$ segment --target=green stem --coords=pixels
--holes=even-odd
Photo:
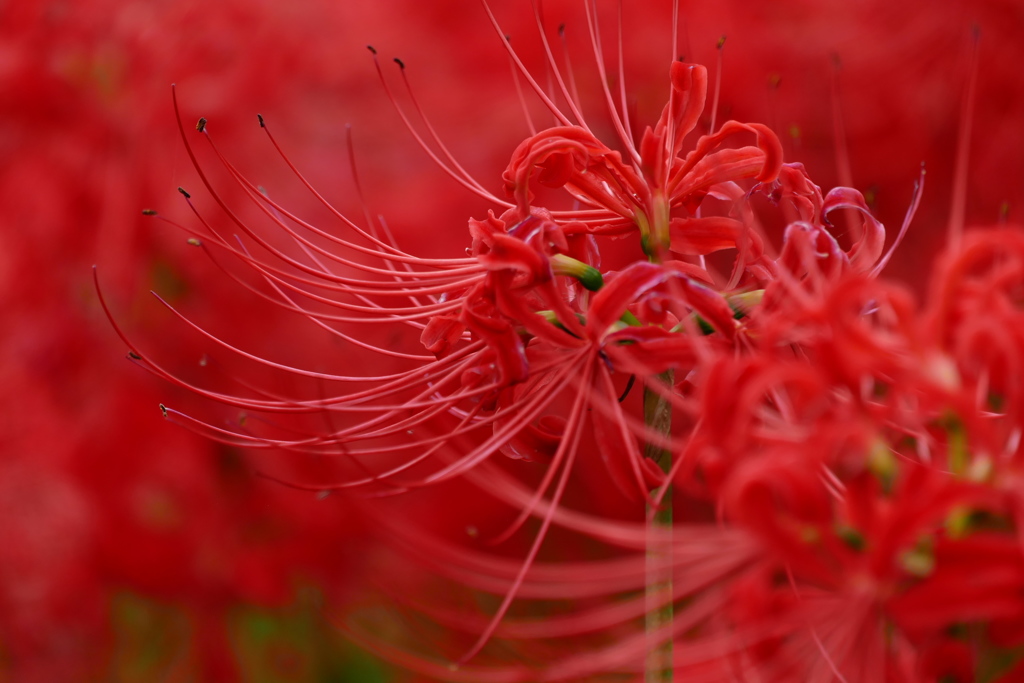
[[[660,683],[673,680],[672,653],[672,637],[667,637],[661,642],[654,642],[657,632],[672,623],[674,609],[671,571],[672,553],[672,487],[666,489],[660,509],[652,510],[648,505],[649,529],[646,557],[647,575],[646,597],[647,603],[646,628],[650,641],[645,670],[645,683]],[[645,424],[654,432],[667,436],[671,433],[672,411],[671,404],[655,391],[645,385],[643,399]],[[645,455],[655,461],[666,473],[670,471],[672,464],[672,452],[649,442],[645,447]],[[674,384],[674,372],[670,370],[656,376],[653,380],[662,383],[667,391],[671,391]]]

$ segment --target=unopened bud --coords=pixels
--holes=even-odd
[[[575,278],[587,289],[591,291],[599,291],[603,285],[603,277],[600,271],[589,265],[563,254],[557,254],[551,257],[552,268],[555,274],[569,276]]]

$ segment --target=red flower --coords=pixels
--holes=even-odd
[[[262,224],[249,220],[209,177],[179,122],[189,155],[224,217],[211,219],[182,192],[199,221],[181,227],[224,271],[256,294],[309,321],[358,353],[360,371],[312,368],[262,357],[185,319],[208,343],[227,352],[220,376],[187,377],[168,369],[121,334],[136,362],[180,386],[244,412],[238,420],[198,419],[169,408],[164,414],[228,445],[288,451],[299,473],[274,468],[267,476],[304,490],[350,489],[375,498],[468,480],[498,501],[467,534],[503,549],[439,540],[397,504],[375,522],[382,536],[438,576],[440,589],[394,570],[411,592],[388,586],[401,604],[444,625],[427,650],[386,645],[367,635],[396,624],[344,624],[355,637],[425,674],[457,680],[571,680],[611,673],[713,680],[924,680],[934,675],[995,677],[995,662],[1014,661],[1024,612],[1017,463],[1021,430],[1017,368],[1021,258],[1015,236],[1001,252],[992,233],[979,233],[953,245],[926,313],[919,313],[906,290],[877,280],[918,205],[916,194],[892,245],[861,193],[844,187],[822,194],[801,165],[783,163],[782,144],[767,126],[703,118],[708,73],[695,63],[671,62],[669,101],[654,125],[638,133],[634,114],[606,82],[599,30],[591,30],[613,142],[601,140],[579,101],[572,75],[557,68],[537,11],[554,94],[539,86],[506,41],[512,60],[557,124],[520,143],[502,177],[509,200],[493,196],[452,157],[426,120],[406,123],[441,167],[495,210],[484,220],[469,220],[468,258],[415,257],[374,218],[357,225],[315,194],[341,235],[293,213],[240,173],[211,143],[210,151]],[[765,226],[782,226],[778,256]],[[197,131],[212,141],[205,118]]]

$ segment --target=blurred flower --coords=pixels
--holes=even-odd
[[[202,680],[233,681],[242,671],[230,633],[233,612],[242,604],[280,609],[295,602],[298,586],[316,584],[328,600],[345,600],[360,561],[343,545],[359,536],[351,511],[334,501],[319,501],[251,477],[242,455],[163,426],[154,407],[168,392],[139,374],[119,373],[120,361],[109,356],[110,333],[91,288],[89,265],[97,262],[120,293],[137,291],[141,282],[151,282],[177,301],[196,301],[189,263],[169,239],[144,224],[138,210],[174,192],[176,144],[171,128],[169,84],[174,81],[202,96],[212,112],[255,109],[270,90],[310,105],[280,118],[303,122],[312,139],[322,137],[320,118],[340,107],[335,91],[359,92],[338,40],[351,24],[351,14],[328,2],[284,9],[271,3],[156,3],[113,0],[68,3],[57,0],[4,5],[0,13],[0,145],[5,161],[0,172],[0,221],[12,231],[0,259],[0,305],[5,333],[1,336],[0,435],[2,575],[0,585],[0,679],[18,681],[112,679],[121,657],[130,672],[145,656],[168,667],[147,672],[158,679],[174,667]],[[118,620],[116,603],[126,592],[183,613],[190,636],[177,643],[157,639],[146,652],[124,652],[127,626]],[[161,324],[133,299],[130,316],[140,337],[159,343]],[[200,348],[177,340],[164,347],[192,365],[203,356]],[[233,299],[211,292],[210,305]]]

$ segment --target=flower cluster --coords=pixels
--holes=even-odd
[[[333,208],[300,174],[299,179],[342,229],[331,231],[289,210],[239,171],[214,145],[206,118],[181,135],[203,182],[223,214],[211,220],[182,189],[197,223],[177,226],[227,274],[256,295],[300,316],[344,346],[346,371],[312,370],[254,355],[181,316],[196,332],[234,357],[222,366],[224,383],[190,379],[165,368],[121,334],[134,360],[159,376],[243,413],[239,420],[202,419],[161,405],[166,416],[227,445],[286,451],[310,477],[263,474],[293,488],[385,498],[469,482],[485,491],[498,511],[477,517],[464,538],[443,540],[425,532],[398,502],[368,501],[388,512],[370,522],[401,551],[435,574],[428,579],[392,569],[389,591],[416,616],[429,616],[436,630],[423,642],[384,643],[379,633],[399,630],[398,621],[344,620],[343,628],[370,647],[430,676],[463,681],[582,680],[617,674],[657,680],[992,681],[1024,676],[1024,573],[1018,468],[1023,421],[1024,233],[1012,228],[972,231],[950,246],[922,311],[905,289],[878,278],[909,226],[920,196],[915,194],[902,226],[890,240],[859,191],[842,186],[823,194],[801,164],[787,163],[777,135],[766,125],[729,120],[716,127],[705,66],[678,60],[669,64],[669,98],[656,122],[640,131],[605,83],[606,119],[601,127],[588,125],[570,74],[559,71],[545,38],[554,92],[540,86],[505,40],[511,59],[556,124],[534,132],[514,150],[496,196],[457,162],[426,121],[403,116],[423,147],[449,175],[495,208],[470,221],[465,257],[421,259],[403,249],[380,219],[358,224]],[[199,159],[206,152],[272,229],[269,233],[240,218]],[[387,373],[351,371],[385,357]]]

